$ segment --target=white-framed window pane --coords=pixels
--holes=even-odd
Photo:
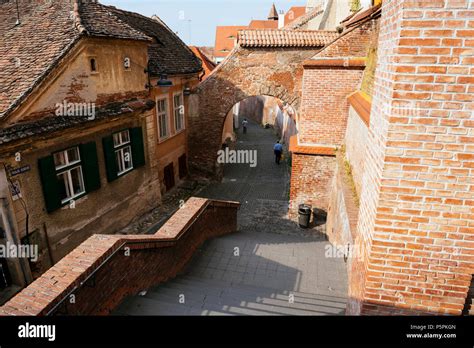
[[[181,94],[178,94],[174,96],[174,107],[177,108],[178,108],[182,105],[182,101]]]
[[[116,147],[120,145],[121,141],[120,137],[120,133],[117,133],[113,134],[114,147]]]
[[[174,96],[174,112],[175,128],[177,132],[182,130],[183,128],[184,130],[184,110],[183,99],[182,94],[178,94]]]
[[[113,133],[114,147],[118,147],[126,144],[130,142],[130,139],[129,130],[125,130],[114,134]]]
[[[85,190],[83,177],[81,165],[57,174],[57,177],[59,182],[60,194],[60,198],[63,203],[67,202],[84,193],[85,193]]]
[[[168,136],[169,135],[168,114],[167,104],[166,99],[161,99],[157,101],[157,112],[158,120],[159,132],[159,136],[160,138],[164,138]]]
[[[158,104],[158,112],[161,113],[166,113],[166,102],[163,98],[162,100],[159,100],[157,106]]]
[[[120,149],[116,151],[116,159],[118,167],[118,175],[120,175],[132,169],[133,169],[133,164],[132,157],[131,146],[127,146],[125,147]]]
[[[60,196],[61,201],[64,201],[70,197],[72,197],[72,192],[71,194],[70,187],[68,177],[68,172],[64,172],[57,175],[58,180],[59,184]]]
[[[56,168],[66,166],[67,164],[67,156],[66,151],[62,151],[54,154],[54,161]]]
[[[85,191],[81,167],[80,166],[78,167],[74,167],[76,168],[70,170],[71,182],[72,187],[73,191],[73,195],[76,196],[84,192]]]
[[[78,147],[74,147],[54,154],[53,156],[56,169],[58,169],[75,164],[80,162],[80,154],[79,149]]]
[[[168,134],[168,128],[167,119],[166,115],[160,115],[159,119],[160,121],[160,137],[166,137]]]
[[[68,164],[70,164],[75,163],[80,161],[80,157],[79,148],[77,147],[76,147],[66,150],[68,158]]]

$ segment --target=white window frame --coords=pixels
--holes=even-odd
[[[185,92],[181,91],[179,92],[175,92],[173,95],[173,107],[174,125],[176,134],[177,134],[185,130],[186,128],[185,110],[184,107],[184,93]],[[177,118],[176,120],[177,111],[181,118],[182,128],[178,129],[177,126]],[[175,102],[175,98],[176,96],[180,96],[180,100],[181,104],[180,106],[176,107]],[[179,114],[179,110],[182,105],[184,111],[183,115]]]
[[[118,172],[116,176],[121,176],[133,170],[134,169],[132,153],[132,150],[130,134],[130,130],[126,129],[115,133],[112,135],[114,144],[114,148],[116,157],[117,160],[117,154],[120,154],[121,167],[124,168],[126,167],[125,154],[125,149],[129,149],[128,153],[130,157],[130,167]],[[125,133],[129,134],[128,135],[128,140],[123,140],[121,136]],[[119,142],[120,143],[116,144],[115,139],[117,134],[119,137]],[[120,167],[119,162],[117,164],[119,169]]]
[[[158,137],[159,142],[166,140],[171,137],[170,120],[169,95],[162,95],[164,96],[157,97],[156,100],[157,123]],[[161,127],[160,116],[164,114],[167,125],[167,132],[165,136],[161,136]],[[158,109],[158,106],[160,101],[164,101],[165,103],[166,112],[164,113],[160,113]]]
[[[60,175],[66,174],[66,190],[73,194],[66,198],[61,200],[61,203],[64,204],[74,200],[80,196],[85,195],[86,191],[84,180],[84,177],[82,169],[82,165],[80,154],[79,146],[75,146],[70,148],[57,152],[53,154],[53,159],[56,154],[63,153],[64,157],[66,163],[62,165],[56,166],[56,162],[55,164],[56,176],[59,178]],[[80,193],[74,193],[73,181],[71,172],[79,167],[80,176],[79,177],[81,189]],[[73,161],[69,163],[68,152],[73,149],[77,149],[78,160]]]

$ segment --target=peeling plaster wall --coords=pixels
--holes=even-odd
[[[82,39],[70,52],[68,58],[57,67],[50,76],[6,122],[12,124],[19,121],[41,118],[45,112],[54,112],[57,104],[65,101],[73,103],[93,103],[100,105],[113,101],[119,98],[123,99],[146,91],[145,86],[149,80],[145,71],[148,59],[146,42],[141,42],[121,40]],[[97,63],[97,73],[90,72],[90,58],[95,58]],[[131,69],[125,70],[123,61],[126,56],[131,59]]]

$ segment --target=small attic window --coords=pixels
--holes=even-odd
[[[90,58],[90,68],[91,72],[97,72],[97,63],[95,58]]]

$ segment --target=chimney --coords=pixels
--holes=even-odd
[[[284,27],[285,25],[285,15],[283,11],[281,9],[278,17],[278,28],[280,29]]]

